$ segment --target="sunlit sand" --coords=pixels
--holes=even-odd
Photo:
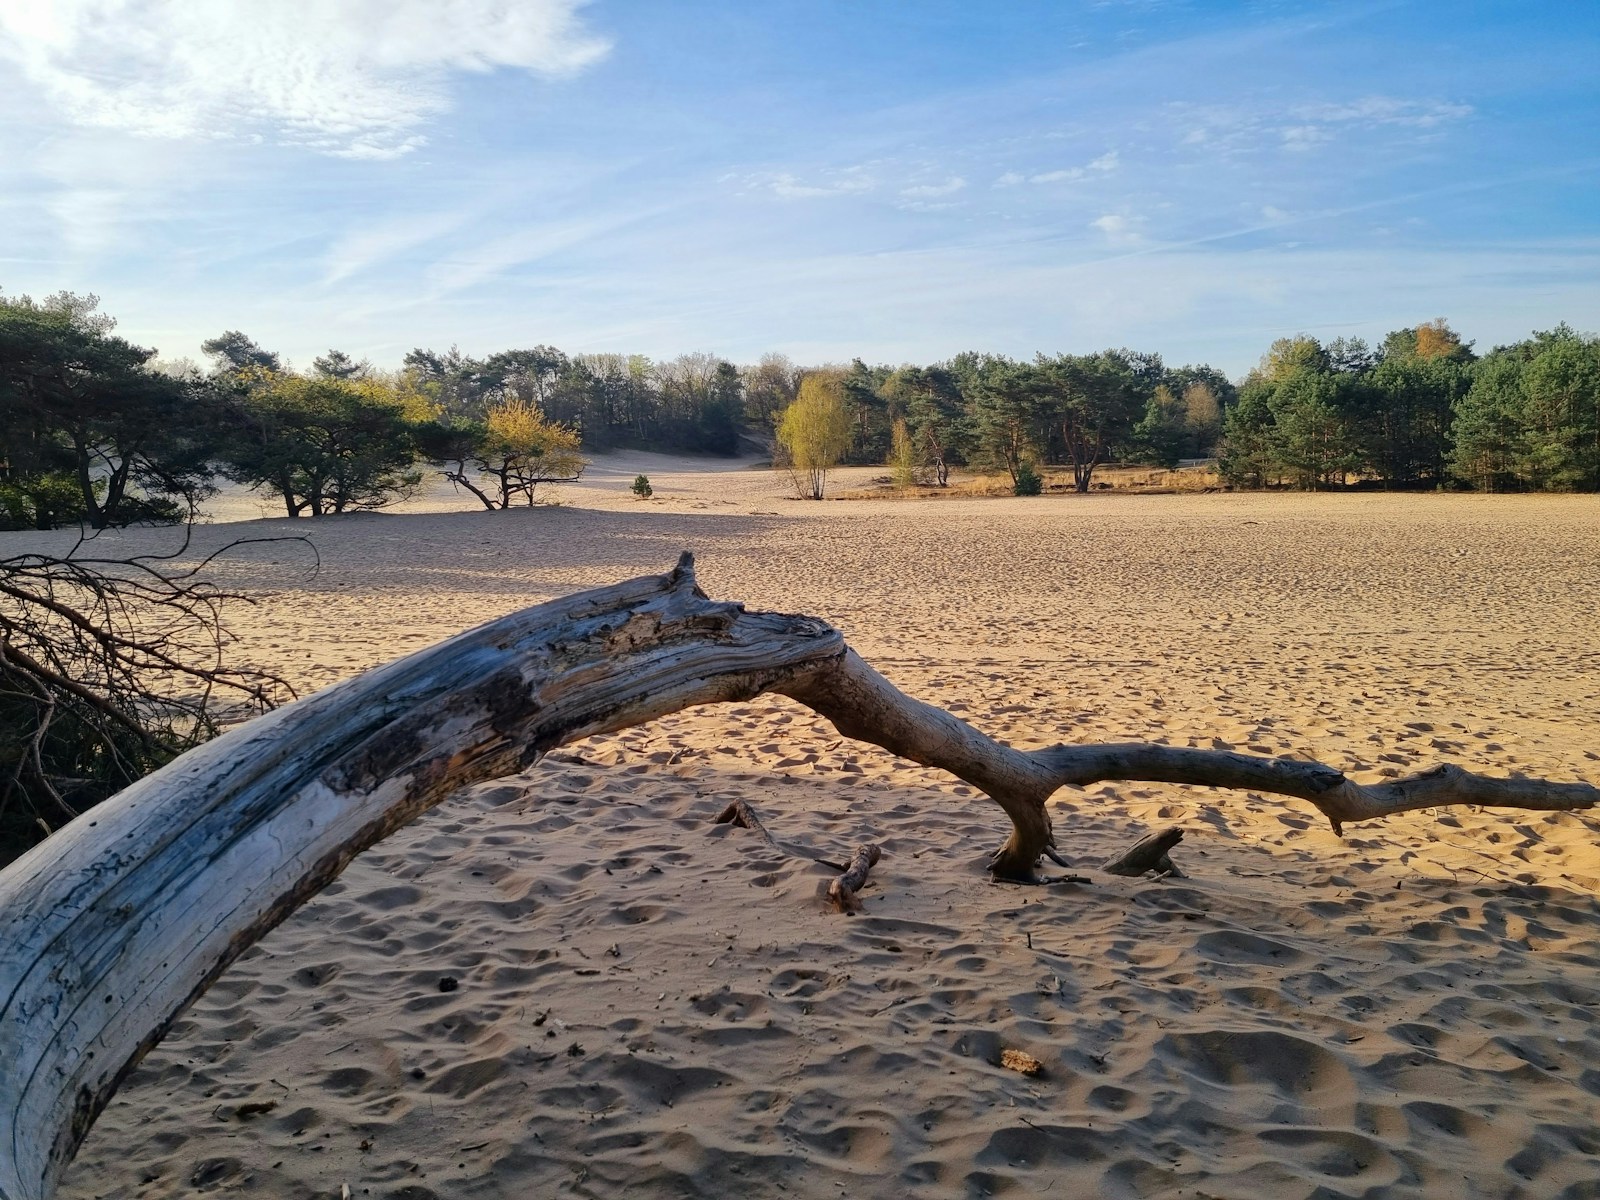
[[[1000,809],[958,782],[846,740],[797,704],[769,699],[697,711],[577,746],[526,775],[471,790],[379,845],[224,975],[126,1083],[87,1140],[62,1196],[229,1194],[382,1197],[1052,1195],[1159,1196],[1586,1195],[1597,1175],[1599,857],[1592,816],[1440,811],[1333,833],[1298,802],[1153,785],[1100,785],[1052,805],[1063,853],[1090,869],[1153,825],[1184,824],[1183,879],[1030,889],[989,883],[982,863],[1007,829]],[[489,514],[435,489],[393,513],[201,527],[196,543],[304,533],[321,562],[292,542],[243,548],[219,576],[259,601],[232,614],[238,652],[314,689],[539,599],[668,567],[687,546],[711,595],[826,618],[898,685],[1017,745],[1138,738],[1314,757],[1368,780],[1449,761],[1487,772],[1598,779],[1600,501],[1593,497],[1221,495],[803,503],[782,476],[743,465],[635,454],[602,460],[554,506]],[[748,800],[780,839],[831,858],[869,840],[884,846],[858,918],[831,913],[817,895],[831,872],[711,819],[732,799]],[[172,530],[106,534],[114,551],[163,544]],[[1043,1062],[1034,1078],[1001,1067],[1004,1048]],[[5,535],[7,546],[57,545],[59,535]],[[627,485],[646,472],[657,497],[638,502]],[[213,508],[250,517],[237,495]]]

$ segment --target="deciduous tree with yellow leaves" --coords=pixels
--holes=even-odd
[[[518,503],[535,504],[536,490],[541,484],[576,481],[587,463],[581,453],[579,432],[547,417],[538,403],[511,394],[487,407],[483,421],[455,422],[436,429],[428,438],[430,454],[440,464],[447,479],[471,492],[490,510],[509,508]]]
[[[851,447],[854,430],[852,413],[845,403],[839,373],[818,371],[808,374],[802,380],[796,400],[783,411],[778,423],[777,436],[779,445],[786,454],[797,492],[802,499],[823,500],[827,473],[842,460]]]

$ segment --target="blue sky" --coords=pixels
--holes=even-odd
[[[391,367],[414,345],[481,353],[538,343],[665,356],[702,349],[746,362],[771,349],[801,360],[932,361],[969,348],[1023,355],[1127,345],[1242,373],[1278,335],[1368,336],[1442,315],[1483,348],[1562,321],[1600,328],[1600,9],[1592,0],[1538,3],[1063,0],[1059,3],[837,0],[344,0],[23,0],[0,7],[0,290],[97,292],[126,335],[171,357],[198,356],[202,338],[235,327],[302,364],[331,345]]]

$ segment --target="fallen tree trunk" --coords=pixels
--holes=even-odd
[[[1010,816],[1013,831],[990,865],[1003,878],[1031,879],[1040,855],[1055,846],[1044,802],[1060,786],[1133,779],[1252,789],[1303,797],[1334,824],[1445,804],[1482,804],[1546,810],[1586,808],[1600,801],[1600,790],[1584,784],[1488,779],[1449,767],[1366,788],[1321,764],[1143,744],[1054,748],[1026,753],[996,743],[949,713],[906,697],[849,650],[835,629],[810,617],[745,612],[740,605],[709,601],[697,587],[687,554],[674,571],[572,596],[516,613],[246,723],[127,788],[0,872],[0,1200],[44,1200],[119,1082],[229,963],[342,871],[352,858],[464,785],[518,772],[563,743],[636,725],[692,706],[785,693],[825,715],[845,734],[952,773],[988,793]]]

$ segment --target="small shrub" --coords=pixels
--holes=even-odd
[[[1040,495],[1043,489],[1043,480],[1037,470],[1031,463],[1023,462],[1016,473],[1013,489],[1015,496],[1035,496]]]
[[[643,474],[639,474],[634,481],[631,488],[632,492],[641,499],[650,498],[653,494],[653,489],[647,476]]]

